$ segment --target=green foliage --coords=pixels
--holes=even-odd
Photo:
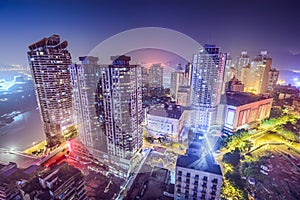
[[[225,174],[225,178],[231,182],[235,187],[241,190],[244,190],[244,184],[240,174],[234,171],[231,173],[229,172]]]
[[[271,109],[270,114],[270,118],[277,118],[281,116],[282,114],[283,113],[281,108],[274,107],[272,108]]]
[[[220,199],[224,200],[233,199],[248,199],[247,195],[246,195],[245,191],[241,190],[237,188],[229,181],[225,179],[223,183],[222,189],[221,191],[221,195]]]
[[[238,165],[240,162],[240,158],[241,158],[239,149],[235,149],[234,151],[227,153],[224,155],[222,161],[226,163],[230,164],[234,167],[238,166]]]
[[[243,198],[241,199],[248,199],[247,192],[245,190],[245,186],[240,174],[235,171],[231,173],[230,172],[226,173],[225,176],[226,180],[227,180],[231,183],[233,187],[237,189],[238,192],[239,190],[239,196]]]
[[[258,157],[260,158],[254,161],[255,160],[253,160],[249,162],[243,162],[240,167],[240,170],[243,176],[250,177],[248,176],[252,177],[257,180],[263,180],[263,176],[265,176],[260,173],[260,166],[265,164],[266,156],[261,156],[263,157]]]

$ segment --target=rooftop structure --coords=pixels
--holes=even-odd
[[[42,173],[37,177],[33,179],[24,185],[21,189],[22,194],[23,198],[28,199],[71,199],[75,198],[79,200],[83,200],[87,199],[85,192],[84,185],[84,181],[83,176],[79,170],[64,163],[59,165],[48,171]]]
[[[265,95],[255,95],[250,93],[242,92],[227,92],[226,94],[222,95],[222,103],[224,103],[228,105],[239,106],[255,102],[266,99],[270,99],[270,97]]]
[[[225,91],[228,92],[232,91],[233,92],[243,92],[244,90],[244,84],[234,76],[234,77],[227,82],[226,81],[225,87]]]
[[[197,170],[204,172],[211,173],[219,175],[222,175],[222,171],[221,170],[220,165],[216,164],[211,154],[209,154],[204,157],[200,158],[199,157],[195,155],[179,156],[177,160],[177,166],[180,167]]]
[[[155,105],[149,109],[148,114],[157,116],[169,118],[178,119],[182,116],[183,110],[182,111],[181,106],[174,103],[167,103],[165,104],[161,104]]]
[[[176,164],[176,178],[174,199],[179,199],[177,200],[186,199],[219,199],[221,190],[222,180],[222,172],[220,166],[215,162],[213,157],[211,153],[207,150],[207,145],[205,139],[197,134],[195,138],[189,147],[188,154],[183,156],[178,156]]]

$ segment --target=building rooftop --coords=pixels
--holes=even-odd
[[[174,192],[174,185],[170,184],[168,184],[169,174],[168,170],[166,169],[161,168],[157,167],[150,167],[152,166],[145,164],[147,165],[143,165],[143,168],[147,168],[147,170],[142,170],[147,172],[145,173],[139,173],[133,183],[128,193],[128,195],[125,199],[151,199],[170,200],[175,198],[171,197],[164,195],[164,192],[169,192],[167,193],[173,194]]]
[[[275,87],[275,91],[281,93],[294,94],[298,94],[300,92],[298,88],[295,86],[293,86],[289,84],[290,85],[276,85]]]
[[[81,172],[77,169],[72,166],[71,166],[64,162],[64,163],[61,164],[56,166],[49,170],[45,171],[44,171],[38,176],[34,178],[29,182],[22,187],[22,190],[26,193],[30,194],[31,196],[35,196],[40,199],[48,199],[49,192],[47,191],[51,189],[52,192],[54,192],[61,186],[67,183],[70,178],[73,177],[75,178],[75,181],[81,180],[80,176]],[[39,180],[39,178],[45,179],[49,174],[53,173],[53,175],[46,181],[50,182],[56,178],[58,178],[52,185],[50,189],[48,188],[43,188]],[[76,178],[79,177],[79,179]]]
[[[164,103],[166,104],[161,104],[155,105],[149,109],[148,114],[163,117],[176,119],[180,119],[181,115],[182,117],[183,109],[182,111],[181,106],[174,103]]]
[[[234,76],[232,76],[234,77],[227,82],[231,84],[243,85],[243,84],[239,79]]]
[[[259,95],[254,95],[249,93],[241,92],[227,92],[226,94],[222,95],[221,100],[222,103],[225,104],[236,106],[239,106],[255,102],[260,101],[266,99],[270,99],[271,97]]]
[[[176,166],[192,169],[205,172],[221,175],[222,175],[222,171],[221,170],[220,165],[216,164],[211,153],[207,153],[209,154],[204,155],[201,157],[200,157],[193,155],[189,155],[179,156],[177,159],[177,161]]]

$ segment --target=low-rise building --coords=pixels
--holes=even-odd
[[[21,199],[21,196],[19,191],[17,187],[17,180],[14,179],[14,174],[19,170],[17,167],[16,163],[14,163],[10,162],[10,163],[6,165],[1,165],[0,163],[0,200],[14,200]]]
[[[82,173],[77,169],[64,163],[62,164],[42,173],[38,176],[30,181],[26,184],[20,189],[22,193],[23,199],[27,200],[44,199],[70,199],[87,200],[86,193],[84,186],[84,178]]]
[[[235,132],[240,129],[247,129],[253,125],[254,125],[269,117],[272,104],[273,98],[269,97],[270,96],[257,95],[241,92],[235,92],[233,93],[228,93],[222,97],[222,104],[226,104],[224,120],[224,132],[228,132],[231,133]]]
[[[183,156],[178,156],[176,164],[176,178],[174,200],[181,200],[185,199],[190,200],[197,200],[201,199],[206,200],[216,200],[220,198],[221,187],[222,185],[222,172],[220,167],[214,160],[212,154],[205,150],[208,149],[206,144],[203,138],[199,140],[197,134],[195,140],[191,143],[189,147],[188,154]]]
[[[290,85],[277,85],[274,90],[275,94],[275,97],[280,100],[285,99],[298,98],[300,93],[299,89],[295,86],[293,86],[289,84]]]
[[[185,116],[181,106],[174,103],[167,103],[165,104],[155,105],[148,110],[147,117],[146,121],[148,132],[156,137],[159,137],[164,136],[172,139],[172,140],[177,142],[179,140],[179,136],[183,128]]]

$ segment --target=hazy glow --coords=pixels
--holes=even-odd
[[[203,47],[199,43],[188,36],[182,33],[170,29],[155,27],[143,27],[129,30],[119,33],[105,40],[99,44],[91,51],[89,55],[99,57],[100,63],[111,63],[110,56],[115,55],[122,55],[135,50],[140,49],[144,49],[148,48],[157,49],[168,51],[180,56],[186,60],[190,60],[193,54]],[[132,62],[136,62],[133,59]]]

